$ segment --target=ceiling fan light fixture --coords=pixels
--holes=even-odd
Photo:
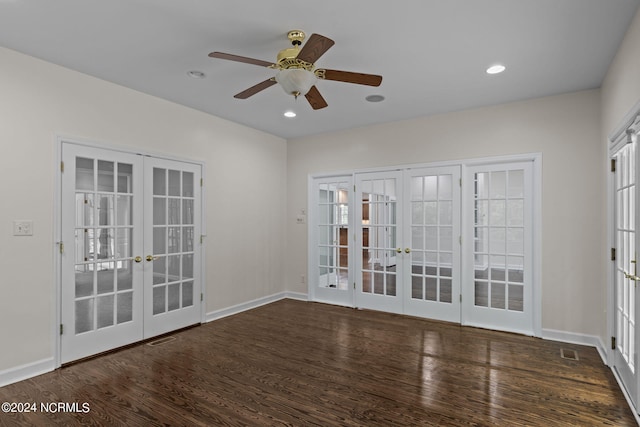
[[[276,81],[280,84],[286,93],[296,97],[306,95],[315,84],[317,79],[316,75],[312,72],[302,68],[292,68],[288,69],[283,69],[278,72],[275,77]]]

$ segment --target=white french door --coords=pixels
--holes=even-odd
[[[310,235],[310,258],[315,270],[309,277],[311,296],[313,300],[347,306],[353,306],[353,273],[350,267],[352,256],[353,229],[350,225],[353,206],[351,200],[352,196],[353,180],[351,176],[339,176],[314,179],[311,190],[313,199],[310,215],[312,227]]]
[[[200,321],[200,305],[201,282],[199,277],[200,241],[200,166],[63,142],[62,147],[61,224],[61,364],[115,348]],[[153,188],[160,179],[158,169],[164,172],[165,192],[156,195]]]
[[[357,250],[356,301],[359,307],[368,308],[456,322],[460,322],[460,250],[459,246],[460,226],[460,168],[456,166],[356,174],[356,228],[356,246]]]
[[[403,276],[407,278],[405,286],[405,313],[407,314],[454,322],[460,322],[460,176],[460,166],[411,169],[404,172],[404,198],[405,214],[404,241],[406,241],[404,271]],[[410,252],[410,256],[406,255],[407,248]]]
[[[62,156],[65,168],[62,178],[62,237],[63,247],[61,277],[62,282],[61,317],[63,327],[61,338],[61,359],[63,363],[134,342],[142,338],[143,265],[141,257],[143,246],[142,212],[143,206],[141,173],[143,166],[142,157],[134,155],[64,143]]]
[[[200,300],[201,290],[199,249],[200,245],[200,191],[201,169],[200,165],[155,158],[145,158],[145,220],[144,251],[145,265],[144,334],[146,338],[191,325],[200,322]]]
[[[534,304],[534,192],[534,156],[521,161],[430,166],[368,172],[333,177],[311,178],[310,223],[309,291],[311,300],[404,314],[532,335],[536,335],[534,316],[540,305]]]
[[[401,200],[402,184],[402,171],[380,172],[355,174],[356,201],[355,218],[356,247],[355,280],[356,302],[359,307],[398,313],[403,313],[403,282],[404,264],[409,257],[402,245],[402,241],[399,232],[403,226],[403,216]]]
[[[534,335],[533,314],[533,181],[533,162],[505,164],[494,164],[468,167],[464,182],[466,208],[464,213],[466,226],[463,235],[466,260],[463,294],[462,320],[463,324]]]
[[[615,336],[614,367],[623,383],[633,402],[637,407],[638,391],[638,369],[636,352],[637,332],[635,325],[638,300],[637,283],[638,278],[637,261],[638,236],[636,232],[638,191],[637,180],[637,142],[631,142],[624,145],[611,157],[615,162],[614,195],[614,235],[615,243],[614,292],[614,332]]]

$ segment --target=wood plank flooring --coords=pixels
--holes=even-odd
[[[46,403],[89,403],[89,413],[0,413],[0,425],[121,425],[125,426],[190,425],[392,426],[396,425],[475,426],[566,426],[629,426],[637,424],[613,376],[593,348],[567,344],[384,313],[289,300],[284,300],[174,334],[175,339],[156,346],[142,344],[69,366],[41,376],[0,388],[0,402]],[[577,351],[578,361],[560,358],[561,349]]]

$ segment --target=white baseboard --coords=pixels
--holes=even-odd
[[[548,329],[542,329],[542,338],[548,340],[557,341],[588,346],[595,347],[599,354],[604,364],[608,366],[608,360],[606,347],[599,337],[591,335]]]
[[[24,380],[55,370],[55,363],[53,358],[49,358],[5,370],[0,372],[0,387],[4,386]]]
[[[308,294],[304,293],[296,292],[285,291],[284,294],[284,298],[292,299],[296,300],[305,301],[309,301]]]
[[[618,374],[617,370],[612,368],[612,372],[630,408],[639,426],[640,426],[640,415],[634,408],[633,402],[624,385],[619,375]]]
[[[205,317],[205,322],[209,322],[259,307],[285,298],[306,301],[308,300],[307,295],[302,293],[292,292],[282,292],[275,294],[232,306],[207,313]]]

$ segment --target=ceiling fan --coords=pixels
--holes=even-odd
[[[319,34],[312,34],[302,48],[299,48],[306,36],[304,32],[299,30],[293,30],[288,32],[287,36],[294,47],[281,50],[278,54],[276,63],[220,52],[211,52],[209,57],[246,63],[278,70],[276,75],[245,90],[235,95],[234,98],[245,99],[261,91],[279,83],[287,93],[296,97],[304,95],[314,110],[325,108],[328,104],[315,86],[317,79],[338,81],[373,86],[380,86],[383,76],[345,71],[316,68],[314,63],[336,42]]]

